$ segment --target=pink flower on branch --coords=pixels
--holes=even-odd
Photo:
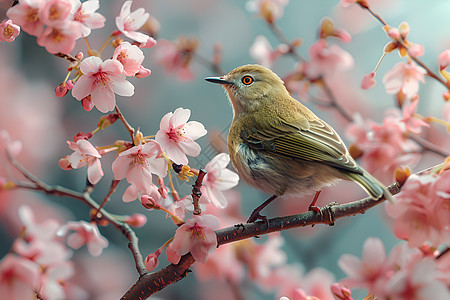
[[[17,37],[20,32],[20,27],[12,22],[12,20],[4,20],[0,25],[0,42],[5,42],[3,41],[12,42]]]
[[[40,284],[42,280],[42,277],[39,265],[25,258],[19,257],[13,254],[6,254],[0,262],[0,295],[5,299],[31,299],[35,298],[36,293],[35,291],[39,289]]]
[[[71,0],[72,4],[71,15],[73,19],[81,24],[81,33],[82,37],[87,37],[91,33],[91,29],[96,29],[104,27],[104,24],[106,20],[104,16],[96,12],[99,7],[99,0],[89,0],[82,3],[78,0]]]
[[[279,46],[275,49],[273,49],[266,37],[262,35],[258,35],[249,50],[250,51],[250,55],[257,63],[270,68],[278,57],[288,52],[289,48],[287,45],[283,44]]]
[[[37,38],[37,44],[45,48],[50,54],[62,53],[66,54],[72,51],[75,47],[76,41],[81,35],[81,27],[79,23],[74,21],[70,21],[59,25],[54,26],[56,27],[47,26],[42,34]]]
[[[136,45],[132,45],[128,42],[122,42],[115,50],[112,59],[119,61],[123,66],[123,75],[128,76],[133,76],[140,71],[141,65],[144,59],[144,55],[142,51]]]
[[[337,45],[328,46],[326,40],[321,39],[314,44],[310,47],[308,52],[310,57],[310,61],[306,63],[305,68],[305,73],[308,78],[312,80],[316,79],[321,76],[330,75],[340,71],[345,71],[349,69],[353,66],[354,62],[353,57],[346,51],[341,48]]]
[[[50,26],[55,26],[62,25],[68,21],[69,14],[72,7],[72,5],[69,1],[65,0],[49,0],[41,10],[40,15],[41,20],[45,25]]]
[[[145,12],[144,8],[139,8],[131,13],[131,7],[132,1],[125,1],[122,7],[119,15],[116,19],[116,26],[123,34],[129,38],[141,43],[148,42],[149,36],[140,32],[137,32],[145,23],[149,17],[149,14]]]
[[[46,2],[43,0],[22,0],[16,5],[9,8],[6,14],[14,23],[20,26],[26,32],[31,35],[35,36],[39,36],[43,30],[44,24],[40,18],[40,11],[44,6]]]
[[[401,191],[396,197],[397,200],[395,204],[387,204],[386,209],[388,214],[395,219],[394,228],[394,233],[398,238],[407,240],[410,247],[417,247],[428,241],[432,246],[437,247],[442,244],[446,244],[450,243],[450,214],[448,208],[450,204],[450,172],[446,171],[440,175],[421,175],[423,176],[412,175],[408,178]]]
[[[246,8],[251,12],[257,12],[262,17],[269,23],[273,23],[284,15],[284,8],[289,2],[289,0],[251,0],[246,3]]]
[[[395,65],[392,69],[385,74],[383,78],[383,82],[385,85],[386,92],[389,94],[395,94],[401,91],[407,98],[411,98],[416,95],[419,89],[419,80],[423,83],[425,82],[424,75],[426,74],[426,70],[412,62],[405,63],[401,62]]]
[[[88,141],[83,139],[79,139],[76,143],[69,141],[67,141],[70,149],[75,151],[69,156],[68,161],[73,169],[77,169],[82,167],[88,165],[87,171],[88,179],[90,183],[94,184],[98,183],[104,174],[101,165],[100,159],[101,155],[97,149]]]
[[[170,263],[178,264],[181,256],[190,252],[196,261],[201,263],[205,263],[209,254],[211,254],[217,247],[217,237],[214,231],[220,227],[220,222],[215,216],[209,215],[199,216],[195,214],[192,218],[178,228],[176,232],[172,243],[167,247],[167,257]]]
[[[138,190],[144,193],[147,191],[148,187],[152,185],[152,173],[164,178],[167,174],[167,165],[165,160],[162,156],[161,146],[155,140],[151,140],[146,143],[147,144],[135,146],[125,151],[121,152],[112,164],[112,169],[116,180],[120,180],[126,178],[128,182],[134,184]]]
[[[108,247],[108,240],[101,235],[96,225],[83,221],[69,221],[58,230],[57,235],[60,236],[64,236],[70,231],[76,231],[70,234],[67,238],[67,244],[72,248],[76,250],[80,248],[81,246],[86,245],[90,254],[93,256],[99,256],[102,252],[104,248]]]
[[[406,103],[404,103],[402,108],[403,116],[402,122],[404,122],[406,129],[415,134],[420,134],[422,131],[422,127],[427,127],[431,126],[419,117],[421,116],[417,116],[416,113],[417,106],[419,102],[418,97],[417,99],[413,99],[409,100],[408,99]]]
[[[187,155],[194,157],[200,154],[201,148],[194,140],[206,135],[207,131],[201,123],[194,121],[187,122],[192,112],[188,109],[184,109],[180,107],[173,112],[167,113],[162,119],[160,123],[160,129],[157,133],[155,139],[159,143],[160,143],[163,150],[169,158],[178,164],[188,164]]]
[[[100,58],[92,56],[83,60],[80,65],[80,69],[83,74],[76,82],[72,90],[72,94],[78,101],[90,95],[93,103],[98,110],[104,113],[114,110],[116,102],[115,97],[115,93],[122,96],[132,96],[134,93],[134,86],[126,80],[122,73],[123,71],[123,66],[118,60],[108,59],[102,62]]]
[[[217,207],[223,208],[227,206],[227,201],[222,192],[222,191],[230,189],[238,184],[239,178],[238,174],[226,168],[230,161],[229,155],[225,153],[220,153],[213,158],[204,168],[206,172],[203,182],[202,190],[203,196],[208,201]]]

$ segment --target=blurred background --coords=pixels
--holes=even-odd
[[[158,46],[144,50],[145,58],[143,65],[153,71],[148,78],[130,80],[135,87],[135,95],[130,98],[116,96],[118,105],[131,124],[148,135],[156,134],[163,115],[179,107],[188,108],[193,112],[190,119],[203,123],[209,134],[197,141],[205,151],[199,157],[190,159],[190,167],[201,168],[219,151],[226,151],[226,137],[232,117],[231,107],[221,87],[205,82],[203,77],[221,75],[205,61],[212,61],[215,45],[221,44],[221,69],[226,73],[241,65],[256,62],[248,53],[257,36],[264,35],[275,49],[280,43],[262,18],[246,9],[247,1],[234,0],[222,1],[200,0],[179,1],[173,0],[134,0],[132,10],[142,7],[159,21],[161,27],[157,38],[174,41],[182,36],[199,40],[197,55],[189,65],[195,76],[184,81],[157,62]],[[22,32],[13,43],[1,43],[0,51],[0,129],[7,129],[13,138],[22,140],[25,149],[18,159],[38,177],[50,184],[58,184],[80,191],[85,187],[85,169],[62,171],[57,164],[60,158],[71,153],[66,144],[77,132],[94,130],[101,113],[95,109],[87,113],[70,94],[58,99],[53,91],[66,77],[67,62],[51,55],[36,44],[36,38]],[[342,8],[339,1],[290,1],[277,25],[289,40],[301,39],[302,43],[297,52],[308,60],[308,48],[318,39],[318,26],[324,17],[331,17],[337,27],[348,30],[352,36],[350,44],[333,41],[351,54],[354,59],[354,66],[347,71],[336,74],[330,79],[337,101],[352,114],[356,112],[377,122],[382,122],[385,109],[395,105],[394,97],[386,94],[382,81],[382,75],[401,59],[396,52],[389,54],[382,63],[377,73],[378,85],[367,91],[360,89],[361,78],[374,69],[388,40],[378,21],[357,7]],[[352,253],[359,256],[363,242],[368,236],[381,237],[388,250],[398,242],[393,235],[382,204],[363,215],[337,221],[334,227],[320,226],[291,230],[281,233],[284,240],[282,248],[287,254],[287,261],[301,266],[305,273],[316,267],[322,267],[332,272],[337,280],[344,277],[336,262],[343,253]],[[391,1],[379,0],[372,7],[391,25],[396,27],[405,20],[411,27],[408,39],[425,47],[424,63],[437,71],[437,55],[450,46],[450,28],[447,24],[450,2],[443,0],[433,2],[397,0]],[[85,249],[76,251],[74,261],[80,260],[79,268],[90,266],[91,284],[99,294],[93,294],[92,299],[111,299],[120,297],[138,277],[125,238],[112,225],[100,229],[110,242],[109,248],[99,258],[88,258]],[[89,220],[89,208],[73,199],[54,197],[26,191],[9,191],[0,193],[0,236],[1,242],[0,257],[5,255],[21,228],[17,215],[17,209],[23,202],[33,207],[38,221],[51,217],[66,220]],[[177,227],[160,212],[148,212],[137,201],[128,204],[121,201],[121,194],[127,185],[122,183],[106,208],[112,213],[122,214],[138,212],[148,215],[148,224],[136,230],[144,257],[158,248],[173,235]],[[197,280],[195,273],[158,293],[155,297],[161,299],[210,299],[212,294],[217,299],[230,299],[226,284]],[[105,28],[93,31],[89,38],[92,47],[97,49],[115,28],[114,19],[118,14],[124,1],[101,1],[100,13],[107,19]],[[345,182],[324,190],[319,199],[320,207],[332,201],[342,203],[365,197],[364,192],[355,184]],[[445,91],[436,83],[428,79],[420,91],[422,115],[439,115],[442,108],[441,94]],[[270,217],[304,212],[311,199],[282,199],[265,209],[263,213]],[[336,111],[310,102],[303,102],[319,116],[333,126],[343,139],[348,142],[344,133],[348,124]],[[268,196],[241,183],[236,189],[242,201],[241,211],[245,217]],[[118,122],[92,139],[96,145],[110,144],[117,139],[128,139],[128,134]],[[93,198],[103,199],[113,177],[110,167],[114,155],[108,155],[102,159],[105,176],[96,187]],[[248,279],[240,287],[245,299],[274,299],[274,293],[263,291]],[[272,68],[281,78],[296,70],[296,62],[292,56],[286,55],[277,59]],[[418,170],[439,162],[443,158],[427,153],[413,170]],[[177,183],[180,193],[188,193],[193,183]],[[85,43],[80,39],[73,54],[87,51]],[[4,19],[8,1],[1,1],[0,18]],[[11,171],[3,159],[1,163],[6,174]],[[168,264],[163,253],[159,269]],[[112,54],[113,49],[106,49],[104,58]],[[107,289],[112,292],[106,296],[100,292]],[[384,179],[385,184],[391,182],[391,178]],[[264,242],[263,236],[258,242]]]

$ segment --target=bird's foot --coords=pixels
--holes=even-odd
[[[247,221],[247,223],[252,223],[258,220],[261,220],[267,223],[267,216],[263,216],[259,214],[260,210],[256,209],[252,212],[252,213]]]

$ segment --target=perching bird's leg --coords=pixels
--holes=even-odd
[[[309,206],[309,211],[313,211],[317,213],[320,213],[320,207],[316,206],[316,203],[321,192],[321,190],[317,191],[315,195],[313,200]]]
[[[263,209],[275,199],[278,197],[275,195],[272,196],[260,205],[254,210],[247,221],[247,223],[251,223],[256,221],[257,220],[262,220],[266,222],[267,221],[267,217],[266,216],[262,216],[259,214],[262,209]]]

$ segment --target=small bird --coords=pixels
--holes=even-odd
[[[254,210],[247,222],[253,222],[259,219],[266,220],[266,216],[262,216],[258,213],[277,197],[287,194],[299,196],[316,192],[316,196],[310,206],[314,210],[318,194],[323,187],[331,185],[342,179],[356,182],[375,200],[385,198],[392,201],[392,196],[384,185],[360,167],[350,155],[342,140],[332,127],[318,117],[314,113],[291,96],[285,87],[283,82],[274,72],[260,65],[244,65],[221,77],[209,77],[204,80],[222,85],[228,94],[233,110],[233,118],[228,137],[228,150],[233,165],[244,182],[273,196]]]

